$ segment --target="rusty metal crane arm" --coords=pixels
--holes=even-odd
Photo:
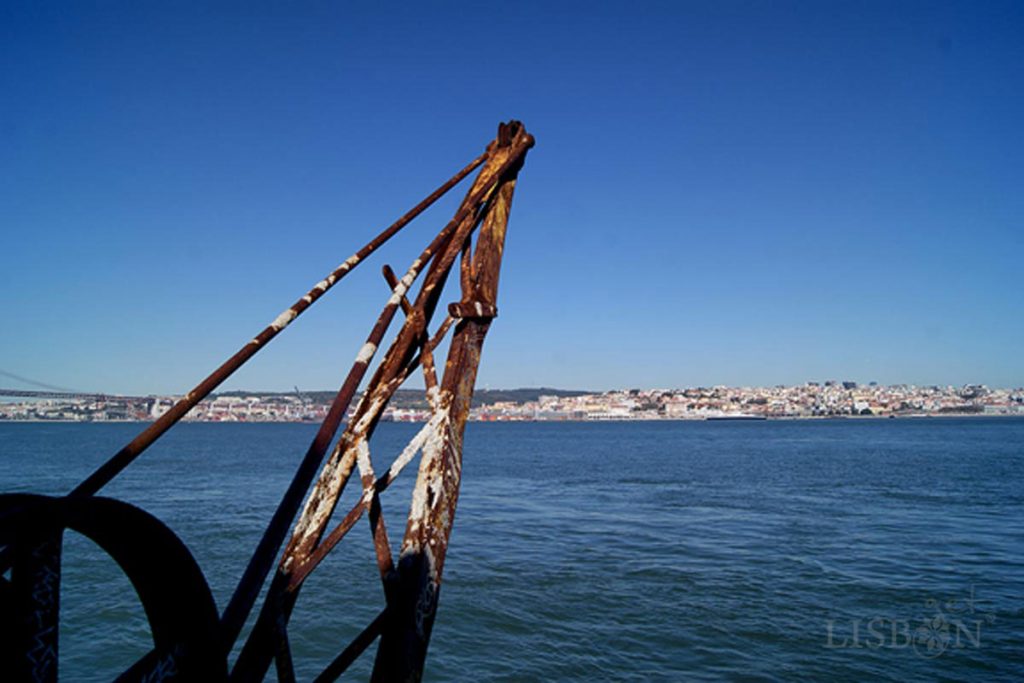
[[[151,622],[155,647],[117,680],[262,680],[273,661],[279,680],[295,680],[286,628],[304,582],[363,515],[368,518],[385,597],[383,610],[316,678],[333,681],[379,637],[372,678],[377,681],[418,680],[422,674],[461,482],[462,444],[483,342],[497,309],[497,288],[509,211],[517,176],[534,139],[518,121],[502,124],[486,151],[335,269],[66,496],[0,495],[0,574],[11,569],[11,580],[0,577],[0,668],[27,680],[56,681],[57,670],[61,537],[65,528],[83,530],[116,560],[139,592]],[[383,275],[392,293],[349,371],[246,567],[228,605],[218,618],[204,577],[186,547],[166,527],[139,509],[94,495],[335,284],[439,198],[478,168],[478,174],[452,219],[399,278],[385,265]],[[393,394],[418,369],[422,371],[431,418],[381,476],[373,468],[369,442]],[[380,496],[418,453],[422,453],[404,535],[396,563],[385,527]],[[301,512],[283,552],[254,625],[231,672],[226,663],[300,508]],[[346,422],[346,415],[399,309],[405,319]],[[328,532],[328,523],[354,471],[359,473],[360,495],[343,520]],[[429,328],[457,260],[461,293],[433,333]],[[450,331],[452,337],[440,380],[434,354]],[[423,275],[423,284],[410,302],[413,284]],[[343,422],[346,426],[334,447],[329,448]],[[161,585],[179,586],[164,596]]]

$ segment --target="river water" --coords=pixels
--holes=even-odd
[[[1024,680],[1024,419],[948,418],[939,419],[695,422],[469,424],[462,489],[426,670],[426,680],[688,680],[703,681]],[[310,424],[185,424],[178,426],[102,492],[145,508],[168,524],[188,545],[204,571],[221,610],[314,432]],[[60,665],[63,680],[107,681],[148,650],[148,624],[130,585],[113,562],[83,538],[69,532],[64,539]],[[384,605],[367,525],[362,521],[304,587],[288,632],[300,680],[314,677]],[[63,494],[142,428],[139,424],[0,424],[0,490]],[[399,542],[415,472],[413,465],[382,499],[393,543]],[[382,424],[372,446],[376,469],[382,471],[418,426]],[[363,679],[372,662],[372,647],[350,672]]]

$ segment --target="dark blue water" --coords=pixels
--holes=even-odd
[[[1024,680],[1024,419],[933,419],[925,420],[706,423],[471,424],[467,436],[463,486],[427,667],[427,680],[835,680]],[[314,430],[309,425],[179,425],[103,493],[147,508],[171,526],[192,549],[222,608]],[[130,586],[113,563],[80,537],[69,533],[65,543],[60,670],[66,680],[108,680],[148,649],[148,627]],[[309,581],[298,604],[289,634],[301,678],[313,677],[384,605],[368,530],[363,521]],[[139,430],[139,425],[0,424],[0,490],[64,493]],[[414,467],[383,498],[393,543],[400,539]],[[387,465],[417,426],[383,424],[373,446],[378,471]],[[371,651],[354,670],[357,678],[369,671]]]

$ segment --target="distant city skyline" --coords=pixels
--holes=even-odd
[[[0,369],[52,386],[125,394],[184,393],[353,251],[482,150],[500,120],[520,118],[537,139],[515,193],[495,325],[484,347],[478,386],[606,389],[793,385],[829,379],[916,385],[1024,386],[1024,310],[1019,265],[1024,255],[1024,95],[1019,84],[1024,62],[1024,5],[1015,2],[706,4],[523,3],[502,7],[329,5],[220,7],[122,3],[6,6],[0,27],[4,105],[0,110],[0,298],[4,303]],[[401,270],[451,212],[445,201],[352,275],[219,390],[329,390],[338,385],[388,294],[378,270],[386,262]]]
[[[788,387],[758,388],[691,388],[683,390],[639,390],[593,393],[551,390],[476,391],[469,419],[481,421],[538,421],[760,419],[800,419],[846,417],[895,417],[958,416],[1024,417],[1024,390],[991,389],[974,386],[960,389],[860,386],[853,382],[827,382]],[[0,402],[0,421],[147,421],[165,414],[177,402],[174,396],[133,397],[67,396],[60,398]],[[312,422],[325,420],[333,399],[332,392],[272,394],[249,392],[208,398],[187,413],[186,420],[214,422]],[[424,394],[417,392],[397,394],[381,416],[388,421],[429,422],[433,411]]]

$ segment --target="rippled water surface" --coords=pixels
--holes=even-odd
[[[958,419],[664,423],[472,424],[468,428],[462,492],[426,672],[432,681],[577,679],[650,680],[1024,680],[1024,419]],[[314,431],[311,425],[184,424],[174,430],[102,493],[143,506],[173,528],[195,554],[222,608]],[[109,680],[149,648],[148,625],[126,578],[90,542],[70,532],[65,539],[60,670],[65,681]],[[384,605],[368,530],[363,521],[309,581],[299,600],[289,635],[301,679],[311,679]],[[137,432],[141,425],[57,424],[0,424],[0,490],[64,493]],[[384,423],[374,441],[375,465],[383,469],[418,427]],[[393,543],[402,533],[414,468],[383,497]],[[369,652],[352,671],[364,678],[373,657]]]

